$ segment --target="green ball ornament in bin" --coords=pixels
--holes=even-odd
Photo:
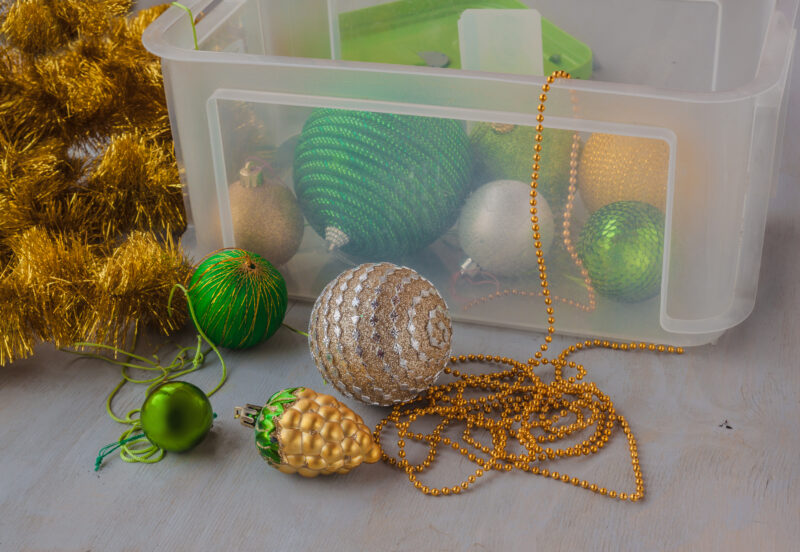
[[[354,255],[382,260],[414,253],[436,240],[453,225],[469,191],[472,164],[467,136],[460,122],[449,119],[349,110],[315,109],[307,120],[296,146],[293,172],[296,195],[306,218],[315,231],[327,241],[329,249]]]
[[[196,446],[206,435],[212,426],[213,418],[213,411],[208,398],[202,390],[190,383],[178,381],[170,381],[159,386],[150,393],[141,408],[140,417],[142,429],[148,440],[158,447],[171,452],[184,452]]]
[[[514,180],[530,183],[533,148],[537,132],[535,127],[509,124],[483,122],[475,125],[469,136],[472,154],[474,159],[474,182],[479,186],[488,182],[500,180]],[[544,138],[542,156],[540,164],[538,192],[546,199],[557,219],[563,213],[568,194],[570,170],[570,159],[573,142],[573,133],[566,130],[545,128],[542,133]]]
[[[228,249],[209,254],[196,268],[189,282],[188,291],[199,327],[210,341],[217,345],[232,349],[242,349],[251,347],[265,341],[275,333],[282,323],[287,309],[288,297],[285,280],[278,270],[268,261],[256,254],[239,249]]]
[[[631,303],[647,300],[660,292],[664,243],[664,216],[659,209],[647,203],[636,201],[619,201],[605,206],[593,213],[582,230],[577,245],[577,251],[590,277],[595,290],[602,295],[619,301]]]

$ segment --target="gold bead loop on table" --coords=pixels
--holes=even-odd
[[[597,339],[580,341],[566,348],[555,358],[544,357],[555,332],[555,310],[538,232],[536,201],[541,157],[544,104],[555,80],[572,78],[567,72],[557,71],[547,77],[539,98],[537,136],[533,148],[530,202],[531,228],[538,259],[541,292],[535,293],[507,289],[494,295],[538,295],[543,297],[548,324],[544,342],[526,363],[498,355],[473,354],[453,356],[444,371],[457,381],[431,387],[425,396],[395,407],[389,415],[376,425],[374,439],[380,446],[384,432],[391,423],[397,432],[397,456],[390,456],[382,446],[382,457],[385,462],[404,471],[415,488],[429,496],[459,495],[489,471],[511,471],[515,469],[563,482],[614,499],[636,502],[644,497],[645,489],[636,440],[627,419],[616,411],[610,397],[601,392],[593,382],[582,381],[587,372],[584,366],[569,359],[570,355],[590,348],[603,348],[626,352],[641,351],[682,354],[684,348],[636,342],[624,343]],[[605,447],[618,425],[628,441],[635,490],[628,492],[609,490],[594,483],[543,467],[543,463],[563,458],[595,454]],[[456,486],[429,487],[418,479],[418,474],[431,467],[441,447],[450,447],[476,466],[474,472]],[[565,215],[563,236],[565,247],[580,269],[589,290],[589,303],[583,310],[594,310],[594,291],[588,276],[572,246],[569,223],[571,217]],[[465,363],[486,363],[504,365],[500,371],[482,374],[466,374],[453,367]],[[575,192],[578,143],[576,132],[572,149],[568,207],[564,214],[570,214]],[[412,464],[406,449],[408,440],[427,444],[428,453],[420,463]],[[411,425],[427,415],[441,419],[430,433],[413,432]],[[554,374],[553,382],[544,383],[533,370],[541,365],[552,365]],[[464,425],[460,441],[444,435],[445,431],[457,422]],[[483,445],[472,434],[476,429],[490,433],[492,446]],[[521,445],[525,453],[511,452],[508,447],[512,440]],[[468,390],[485,392],[476,398],[464,396]],[[580,441],[579,433],[594,428],[593,434]],[[573,437],[572,445],[559,447],[557,443]],[[558,298],[560,302],[577,307],[575,302]],[[574,375],[564,376],[564,368],[574,371]]]

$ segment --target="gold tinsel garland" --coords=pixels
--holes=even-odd
[[[131,0],[0,0],[0,365],[30,355],[36,342],[43,339],[64,347],[80,340],[124,346],[131,330],[147,324],[167,333],[185,323],[185,310],[169,318],[166,299],[173,284],[186,281],[190,268],[174,238],[186,228],[181,187],[172,143],[159,60],[142,48],[141,33],[166,7],[153,8],[129,17]]]

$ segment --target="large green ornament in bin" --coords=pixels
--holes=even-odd
[[[602,295],[623,302],[637,302],[651,298],[660,292],[664,243],[664,216],[659,209],[647,203],[636,201],[621,201],[606,205],[592,214],[581,232],[576,249],[590,277],[595,290]]]
[[[306,218],[317,233],[326,239],[330,248],[361,257],[396,258],[418,251],[434,241],[453,225],[469,191],[472,164],[467,136],[460,122],[448,119],[331,109],[316,109],[306,122],[295,150],[294,177],[296,195]]]

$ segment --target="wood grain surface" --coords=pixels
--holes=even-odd
[[[92,470],[98,448],[116,439],[122,429],[104,415],[103,400],[118,379],[118,370],[104,363],[76,358],[43,345],[32,358],[0,369],[0,551],[233,550],[353,551],[358,550],[797,550],[800,543],[800,216],[800,71],[794,71],[781,177],[772,199],[756,309],[744,323],[725,334],[715,345],[691,349],[682,357],[591,351],[579,355],[593,379],[628,419],[637,438],[647,492],[646,500],[636,504],[614,501],[571,486],[522,473],[491,474],[460,497],[429,498],[414,490],[400,472],[381,463],[361,467],[345,476],[311,480],[285,476],[266,465],[256,452],[251,433],[232,418],[233,406],[264,401],[274,390],[299,384],[325,391],[303,337],[284,330],[256,350],[226,353],[231,379],[211,401],[219,416],[209,437],[190,453],[172,454],[156,465],[127,464],[112,455],[98,473]],[[552,468],[627,492],[634,487],[625,441],[618,432],[604,452],[593,457],[559,461]],[[525,359],[537,348],[542,336],[477,326],[455,325],[454,351],[494,353]],[[448,453],[425,481],[441,485],[461,481],[469,465]],[[214,360],[187,380],[209,389],[220,375]],[[292,305],[286,321],[297,328],[307,326],[310,304]],[[141,389],[123,391],[116,409],[122,411],[141,405]],[[348,402],[372,425],[387,411]],[[189,344],[193,335],[188,331],[175,338]]]

